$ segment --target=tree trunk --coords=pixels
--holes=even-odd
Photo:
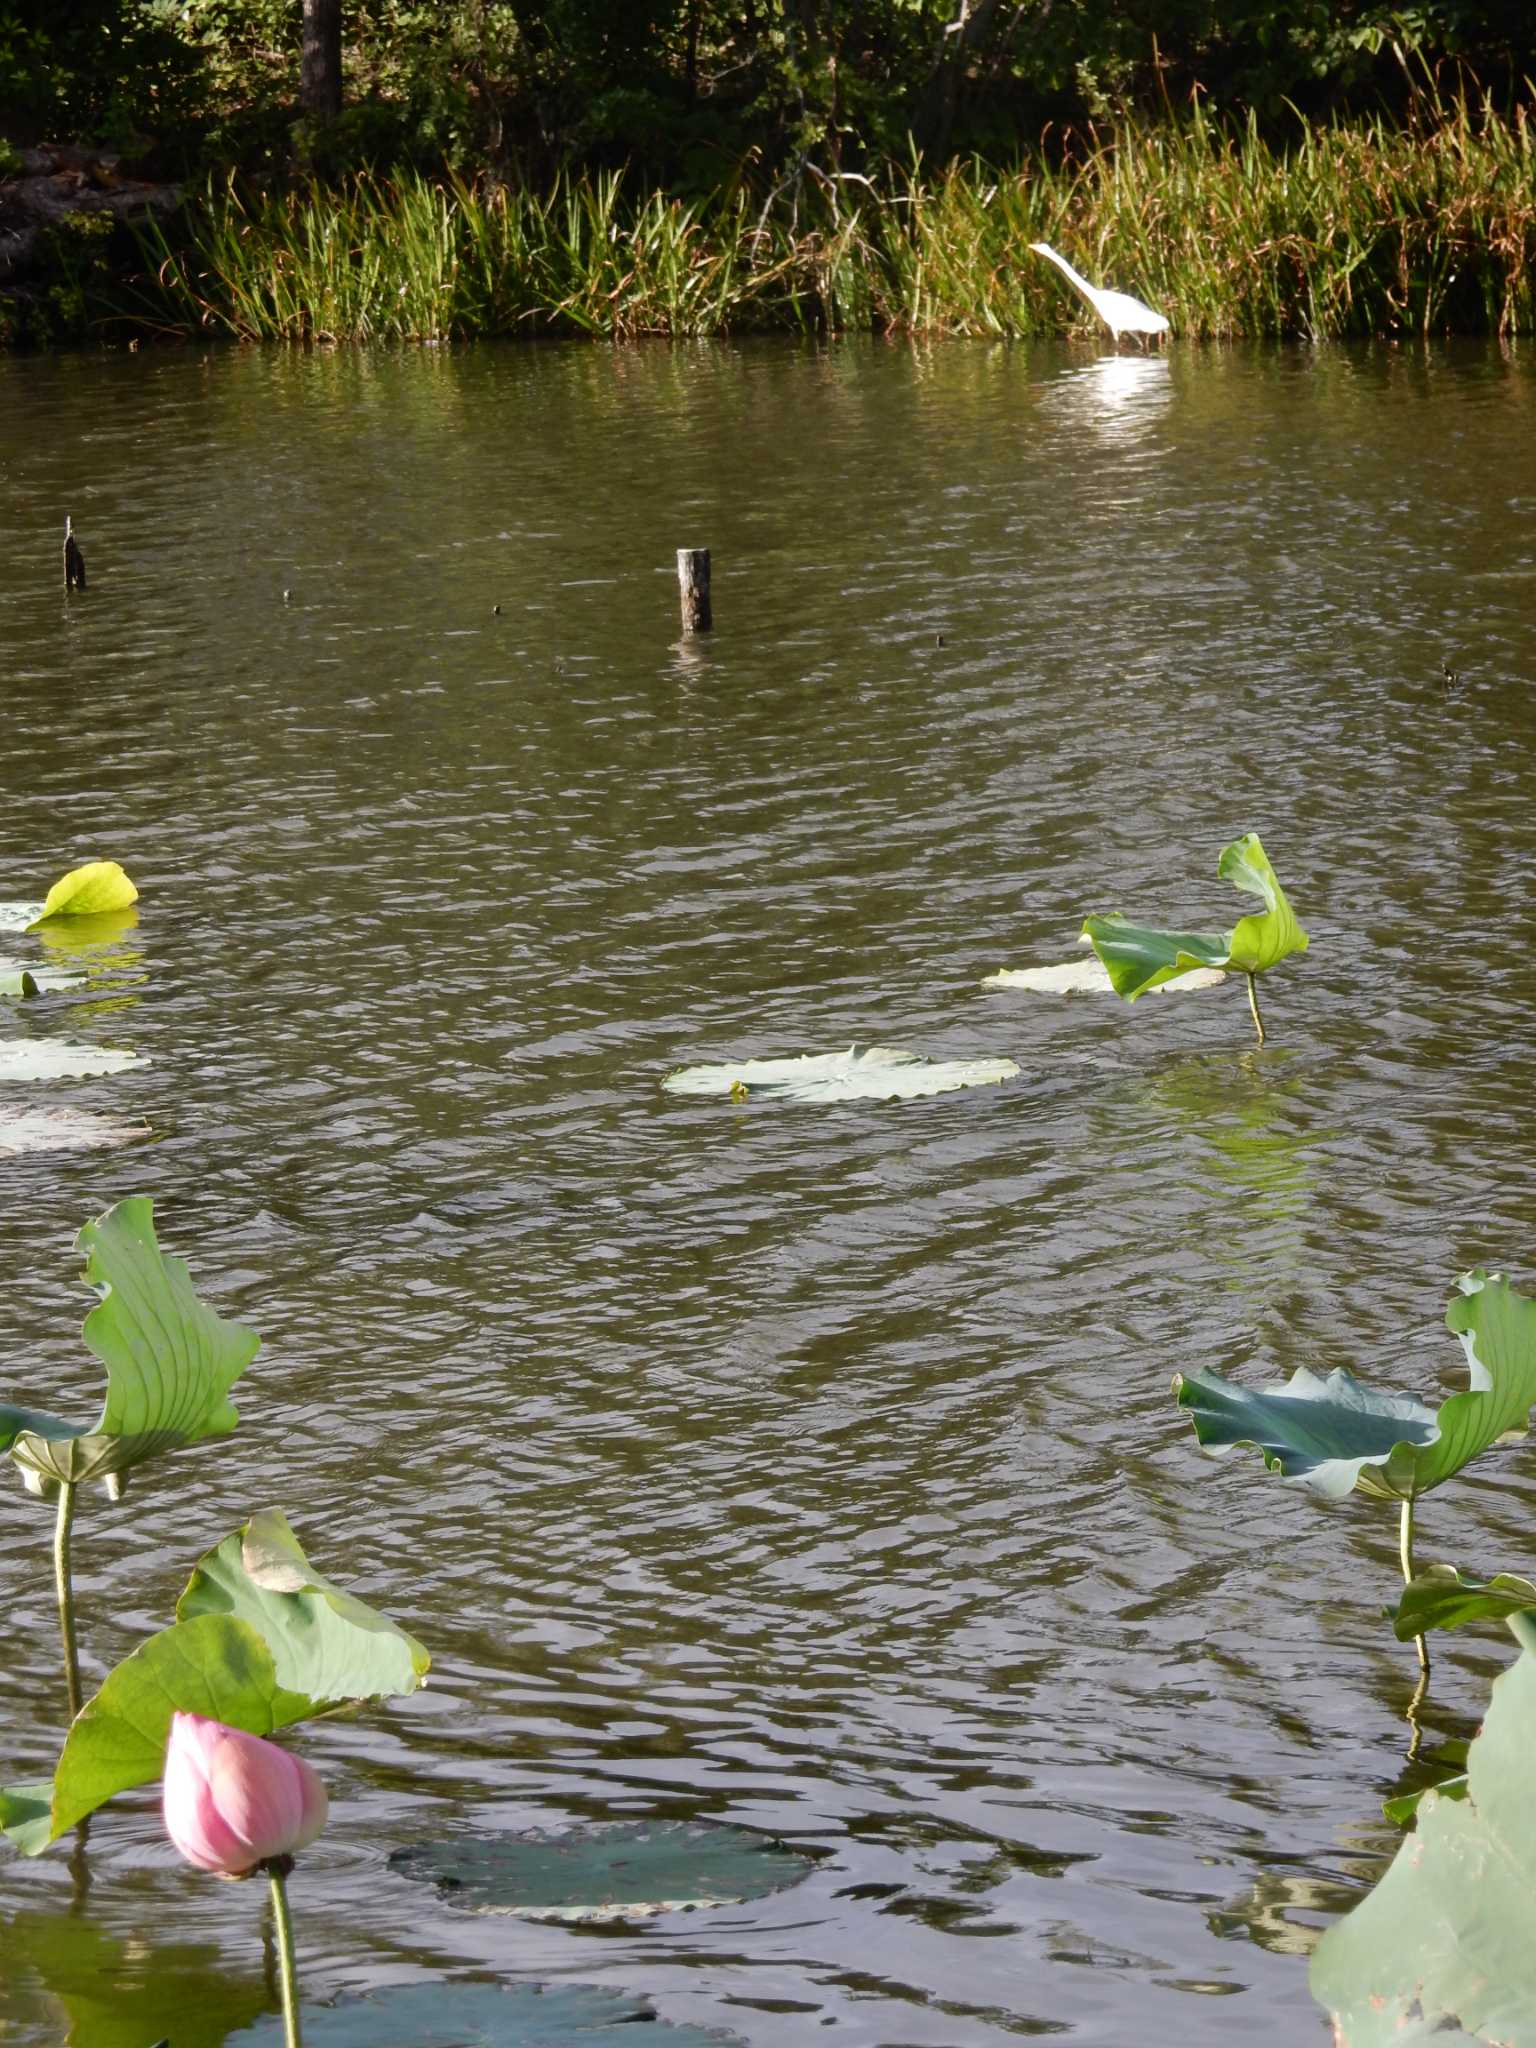
[[[304,116],[321,121],[335,120],[341,108],[341,0],[302,0],[302,30],[300,80],[300,105]]]

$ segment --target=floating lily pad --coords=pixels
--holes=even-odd
[[[1049,966],[1018,970],[1000,970],[984,978],[983,985],[1016,988],[1037,992],[1061,994],[1082,993],[1116,993],[1108,968],[1094,955]],[[1160,993],[1185,992],[1217,986],[1228,979],[1226,971],[1213,968],[1196,968],[1152,986]]]
[[[731,1097],[760,1096],[814,1103],[923,1097],[1000,1082],[1020,1073],[1017,1063],[1005,1058],[936,1061],[906,1050],[875,1046],[863,1050],[851,1045],[845,1052],[691,1067],[674,1071],[663,1080],[663,1088],[676,1094]]]
[[[102,1149],[120,1146],[150,1134],[148,1125],[140,1123],[128,1123],[68,1107],[24,1108],[0,1102],[0,1157],[42,1152]]]
[[[646,1919],[665,1913],[744,1903],[798,1883],[813,1866],[804,1854],[753,1830],[709,1821],[636,1821],[499,1835],[464,1835],[396,1850],[389,1863],[401,1875],[435,1884],[445,1900],[471,1911],[571,1922]]]
[[[344,1998],[329,2006],[303,2005],[299,2014],[307,2048],[635,2048],[636,2041],[657,2041],[661,2048],[741,2048],[740,2037],[720,2031],[664,2022],[643,1999],[595,1985],[518,1983],[448,1982],[395,1986],[379,1992]],[[281,2020],[274,2016],[226,2038],[226,2048],[280,2048],[285,2037]],[[632,2030],[638,2022],[652,2025],[653,2033],[640,2038]]]
[[[0,1082],[37,1082],[69,1077],[80,1078],[102,1075],[142,1063],[141,1056],[129,1051],[57,1041],[24,1039],[0,1041]]]

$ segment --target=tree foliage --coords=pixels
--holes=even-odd
[[[1217,110],[1279,120],[1346,109],[1404,108],[1424,83],[1474,76],[1498,103],[1508,102],[1536,69],[1536,14],[1524,0],[1138,0],[1107,9],[1094,0],[644,0],[345,0],[343,114],[320,133],[300,118],[301,0],[0,0],[0,135],[16,143],[61,136],[119,143],[169,161],[289,162],[296,151],[324,169],[408,163],[546,173],[557,166],[626,164],[683,189],[713,186],[748,157],[775,179],[804,171],[834,181],[915,144],[931,162],[969,151],[1004,160],[1052,129],[1145,115],[1195,98]]]

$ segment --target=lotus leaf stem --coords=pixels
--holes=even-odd
[[[75,1502],[75,1484],[68,1481],[60,1481],[54,1548],[55,1583],[63,1651],[69,1718],[72,1723],[82,1705],[70,1563],[70,1545]]]
[[[1255,975],[1251,971],[1246,973],[1247,990],[1250,1008],[1257,1034],[1258,1042],[1261,1048],[1265,1042],[1265,1032],[1257,998]]]
[[[273,1916],[276,1933],[282,1995],[285,2036],[285,2048],[302,2048],[295,1957],[291,1919],[285,1887],[286,1872],[292,1868],[292,1857],[274,1857],[264,1864],[269,1876]]]
[[[1400,1559],[1405,1585],[1411,1583],[1414,1575],[1413,1550],[1414,1503],[1411,1497],[1402,1500],[1400,1522]],[[1423,1681],[1427,1682],[1430,1670],[1430,1662],[1425,1635],[1419,1634],[1414,1639]]]

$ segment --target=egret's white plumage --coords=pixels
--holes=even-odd
[[[1044,242],[1034,242],[1028,246],[1054,264],[1108,327],[1117,347],[1122,332],[1144,337],[1158,335],[1170,331],[1168,318],[1128,294],[1096,287],[1083,278],[1065,258]]]

